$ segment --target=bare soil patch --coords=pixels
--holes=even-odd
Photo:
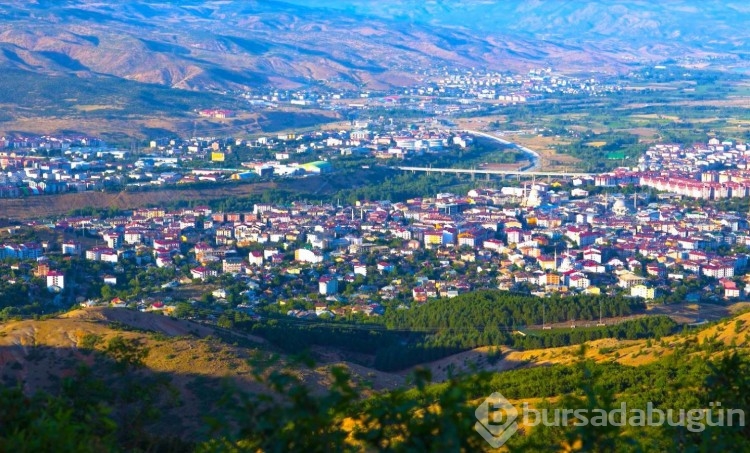
[[[211,200],[245,196],[262,193],[276,187],[276,183],[260,183],[256,184],[224,185],[213,188],[201,189],[166,189],[143,192],[121,192],[117,193],[99,192],[90,192],[50,195],[10,199],[0,199],[0,216],[20,220],[53,217],[64,215],[72,210],[87,207],[101,208],[132,209],[154,205],[162,205],[166,203],[184,200]]]

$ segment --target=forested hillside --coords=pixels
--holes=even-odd
[[[634,299],[585,296],[542,299],[527,295],[496,291],[478,291],[451,299],[440,299],[409,310],[388,310],[383,318],[373,318],[358,324],[347,322],[304,322],[283,317],[260,321],[249,320],[237,323],[236,327],[266,338],[273,344],[290,353],[299,352],[313,345],[340,348],[350,352],[370,355],[374,359],[366,364],[383,371],[400,370],[481,346],[508,346],[520,350],[571,345],[604,338],[626,339],[659,338],[675,331],[676,324],[667,317],[645,317],[609,326],[546,330],[539,329],[544,322],[550,323],[570,321],[595,323],[600,314],[604,317],[623,317],[645,308],[642,302]]]

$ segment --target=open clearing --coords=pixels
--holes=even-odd
[[[3,217],[8,216],[14,219],[21,220],[59,216],[66,214],[72,210],[86,207],[101,208],[107,208],[112,207],[124,210],[185,200],[211,200],[245,196],[262,193],[277,186],[273,183],[258,183],[254,184],[222,185],[217,187],[204,189],[163,189],[145,192],[122,192],[118,193],[96,192],[89,192],[39,196],[13,199],[0,199],[0,211]]]
[[[85,112],[90,112],[102,110],[123,110],[123,107],[119,106],[109,105],[102,105],[91,104],[87,105],[76,105],[72,107],[78,111]]]
[[[536,135],[520,135],[512,137],[510,141],[538,152],[541,157],[539,171],[570,171],[578,166],[581,160],[571,155],[557,153],[555,146],[560,145],[569,144],[571,141],[561,137]]]
[[[652,114],[635,114],[630,116],[631,118],[638,119],[655,119],[675,121],[681,121],[680,117],[672,115]]]

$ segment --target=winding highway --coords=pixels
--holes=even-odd
[[[514,170],[465,169],[457,168],[411,167],[413,166],[395,166],[391,168],[405,171],[435,173],[446,173],[480,175],[497,175],[533,176],[563,177],[561,178],[588,177],[594,177],[595,173],[571,172],[551,172],[537,171],[540,164],[541,156],[535,151],[484,132],[472,130],[462,130],[462,132],[496,141],[502,144],[513,146],[530,156],[532,164],[525,168]]]
[[[528,171],[533,171],[539,168],[541,157],[536,151],[530,149],[508,141],[491,134],[479,131],[473,130],[463,130],[462,132],[477,136],[483,137],[488,139],[493,140],[505,145],[510,145],[515,147],[530,156],[532,164],[528,167],[523,170]]]

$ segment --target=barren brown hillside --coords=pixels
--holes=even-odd
[[[228,331],[155,313],[144,313],[128,309],[99,307],[75,310],[51,319],[16,321],[0,325],[0,366],[4,379],[22,379],[29,390],[44,388],[54,381],[53,374],[68,375],[73,371],[78,360],[92,365],[95,357],[82,351],[86,336],[94,335],[101,338],[96,349],[101,349],[108,340],[116,336],[137,340],[150,351],[144,363],[149,372],[168,373],[185,383],[199,376],[215,379],[229,378],[247,390],[262,390],[252,377],[254,358],[276,353],[275,348],[260,337],[235,331]],[[375,388],[392,387],[404,383],[400,376],[383,373],[361,366],[338,361],[335,357],[328,361],[324,355],[316,355],[322,361],[316,369],[300,372],[307,382],[316,385],[326,385],[328,367],[338,364],[348,367],[355,377],[366,379],[377,378],[373,382]]]
[[[312,81],[348,89],[381,89],[397,84],[418,82],[423,68],[443,66],[486,67],[497,70],[522,69],[551,65],[560,68],[603,71],[629,70],[634,62],[657,62],[680,55],[691,55],[698,63],[709,58],[735,56],[730,64],[742,64],[747,31],[734,25],[747,17],[747,9],[731,2],[702,2],[699,6],[688,0],[664,2],[524,2],[517,0],[497,2],[418,2],[414,1],[388,2],[281,1],[206,2],[184,5],[180,2],[128,1],[114,8],[106,2],[83,0],[60,2],[33,2],[13,0],[0,3],[5,26],[0,29],[0,65],[28,71],[85,76],[106,74],[124,79],[201,90],[249,89],[266,84],[293,90]]]
[[[180,201],[221,199],[259,194],[276,187],[275,183],[257,183],[259,184],[223,185],[214,188],[181,190],[173,189],[162,189],[157,191],[112,193],[106,192],[88,192],[41,196],[11,199],[0,199],[0,213],[12,213],[12,218],[21,220],[50,217],[63,215],[74,209],[87,207],[100,208],[132,209],[148,206]]]

